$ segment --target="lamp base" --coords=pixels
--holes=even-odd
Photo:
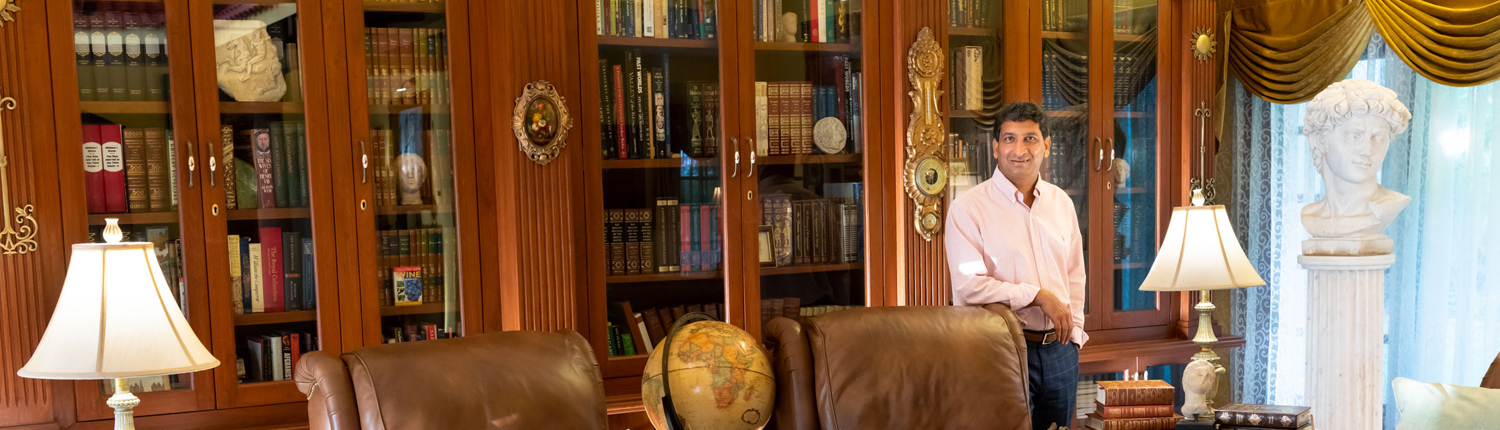
[[[107,400],[107,405],[115,410],[115,430],[135,430],[133,419],[133,408],[140,404],[140,399],[130,392],[126,379],[122,378],[115,378],[115,384],[116,388],[115,393]]]
[[[1211,314],[1217,307],[1209,300],[1209,290],[1201,290],[1200,295],[1200,302],[1194,307],[1199,313],[1199,325],[1193,341],[1200,346],[1200,351],[1192,355],[1192,360],[1205,360],[1214,365],[1215,369],[1215,382],[1214,387],[1209,394],[1207,400],[1207,413],[1210,417],[1215,411],[1214,399],[1221,390],[1225,384],[1224,377],[1227,370],[1221,365],[1219,355],[1211,349],[1218,340],[1213,331],[1211,320]]]

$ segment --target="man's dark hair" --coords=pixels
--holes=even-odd
[[[1012,102],[1001,108],[994,116],[994,118],[997,130],[1005,122],[1024,122],[1029,121],[1037,123],[1041,130],[1044,136],[1049,135],[1046,122],[1046,116],[1043,110],[1039,106],[1034,103],[1028,102]]]

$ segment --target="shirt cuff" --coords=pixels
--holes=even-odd
[[[1083,329],[1084,328],[1074,326],[1070,339],[1081,349],[1088,339],[1088,336]]]
[[[1034,301],[1041,287],[1023,283],[1016,283],[1016,294],[1010,301],[1010,306],[1013,311],[1018,311],[1023,308],[1030,306]]]

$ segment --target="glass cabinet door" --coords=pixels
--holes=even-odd
[[[1156,254],[1158,206],[1158,147],[1157,52],[1158,9],[1156,0],[1114,0],[1112,13],[1113,51],[1113,87],[1111,129],[1104,134],[1108,156],[1105,174],[1106,190],[1112,190],[1111,251],[1113,268],[1111,295],[1112,327],[1166,323],[1166,312],[1153,312],[1135,318],[1121,312],[1156,311],[1166,306],[1156,293],[1139,291],[1139,287],[1148,272]]]
[[[1004,64],[1001,48],[1002,4],[1001,0],[964,0],[949,3],[948,58],[947,92],[949,103],[949,132],[948,149],[949,171],[947,204],[991,177],[998,165],[991,144],[999,132],[993,116],[1004,104],[1002,89],[1002,71]]]
[[[361,205],[358,217],[360,283],[365,343],[395,343],[459,337],[463,331],[459,282],[458,214],[455,199],[454,117],[450,80],[449,9],[463,5],[445,1],[405,2],[377,1],[345,1],[350,26],[359,32],[347,34],[351,65],[363,61],[363,67],[350,66],[351,99],[356,106],[352,134],[359,137],[349,152],[367,157],[356,167],[362,179],[350,179],[359,185]]]
[[[201,139],[208,172],[204,229],[208,245],[218,249],[208,260],[217,321],[225,322],[213,347],[223,364],[217,371],[220,407],[239,407],[304,400],[294,387],[292,370],[303,354],[321,349],[320,315],[324,315],[315,271],[325,264],[314,251],[319,241],[332,240],[330,229],[313,221],[311,190],[316,187],[308,168],[321,169],[313,160],[326,159],[317,140],[320,116],[304,102],[303,54],[308,43],[318,43],[316,17],[306,17],[305,8],[294,2],[217,1],[194,5],[195,46],[199,110],[209,116],[202,122],[214,133]]]
[[[747,162],[739,173],[748,198],[743,204],[745,255],[747,312],[760,314],[746,320],[764,323],[777,316],[794,318],[867,305],[872,300],[867,275],[866,225],[869,196],[867,161],[868,152],[865,79],[863,20],[866,2],[858,0],[815,0],[809,1],[749,0],[738,9],[741,47],[750,51],[740,73],[742,153]]]
[[[1092,133],[1090,110],[1090,43],[1091,37],[1090,2],[1086,0],[1044,0],[1042,4],[1041,97],[1040,105],[1047,114],[1046,135],[1051,138],[1052,146],[1042,170],[1042,179],[1061,188],[1073,200],[1082,236],[1088,238],[1084,242],[1085,261],[1090,271],[1090,279],[1094,279],[1094,259],[1089,257],[1095,241],[1091,235],[1092,201],[1090,187],[1090,175],[1103,169],[1098,140]],[[1093,307],[1093,287],[1085,304],[1087,329],[1093,329],[1098,322]]]
[[[127,241],[152,242],[165,277],[172,283],[173,298],[205,345],[211,345],[204,257],[200,190],[205,186],[195,172],[202,165],[195,156],[192,100],[186,47],[174,47],[168,54],[167,31],[185,28],[185,2],[141,2],[73,1],[73,46],[77,61],[77,80],[84,190],[88,223],[87,242],[104,242],[101,234],[106,218],[117,218]],[[130,378],[131,391],[144,401],[134,412],[139,416],[200,410],[214,407],[210,371],[191,374]],[[113,413],[104,402],[115,390],[111,381],[78,382],[76,397],[80,420],[108,419]]]
[[[726,299],[725,222],[723,158],[729,147],[724,121],[725,100],[733,89],[721,80],[719,23],[728,2],[683,2],[648,0],[634,8],[620,7],[630,2],[596,1],[595,52],[584,57],[585,88],[595,93],[585,97],[583,117],[592,127],[583,127],[587,149],[596,152],[587,163],[590,252],[592,264],[590,279],[603,279],[591,287],[591,340],[608,377],[639,374],[645,359],[675,321],[686,313],[701,312],[723,321],[730,314]]]

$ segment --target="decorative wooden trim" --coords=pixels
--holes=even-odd
[[[7,255],[18,254],[26,254],[37,250],[36,236],[38,225],[33,217],[34,207],[31,203],[15,209],[14,216],[15,228],[11,223],[11,215],[8,159],[5,152],[4,112],[16,110],[17,100],[0,93],[0,219],[0,224],[0,251]],[[5,17],[4,8],[0,8],[0,17]],[[9,0],[0,0],[1,4]],[[13,4],[6,7],[15,7]]]
[[[6,21],[14,21],[15,15],[19,15],[21,9],[18,5],[18,0],[0,0],[0,28],[4,28]]]

